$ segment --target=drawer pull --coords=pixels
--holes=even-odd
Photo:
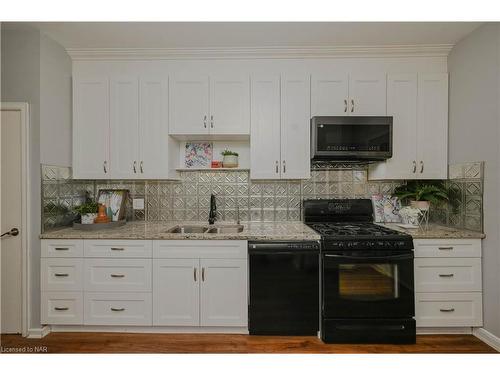
[[[450,308],[446,309],[440,309],[441,312],[453,312],[456,310],[453,308]]]
[[[123,274],[111,274],[110,276],[113,278],[122,278],[126,276]]]
[[[57,251],[67,251],[70,249],[67,247],[55,247],[54,249]]]
[[[54,310],[57,311],[66,311],[70,309],[67,307],[54,307]]]
[[[126,249],[119,247],[111,247],[111,250],[114,251],[123,251]]]
[[[55,273],[54,275],[57,277],[67,277],[70,275],[67,273]]]
[[[448,246],[450,247],[438,247],[438,250],[453,250],[454,247],[452,246]]]
[[[443,278],[448,277],[452,277],[455,275],[452,273],[450,274],[439,274],[439,277],[445,277]]]
[[[111,311],[118,312],[126,311],[125,310],[125,308],[115,308],[111,307]]]

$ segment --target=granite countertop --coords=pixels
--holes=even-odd
[[[177,240],[181,239],[204,240],[210,239],[217,240],[320,240],[320,235],[301,222],[242,222],[244,229],[241,233],[208,234],[196,233],[183,234],[177,233],[167,233],[168,229],[177,225],[207,225],[207,222],[181,222],[177,221],[165,222],[153,222],[137,221],[133,222],[129,222],[119,228],[90,231],[77,230],[70,227],[46,232],[40,235],[40,239],[152,239]],[[216,222],[221,225],[234,224],[234,222]]]
[[[469,230],[453,228],[440,225],[434,224],[429,223],[427,230],[413,229],[406,229],[396,225],[397,224],[379,224],[387,227],[411,235],[415,239],[438,239],[442,238],[463,239],[467,239],[471,238],[476,239],[481,239],[486,237],[484,233]]]

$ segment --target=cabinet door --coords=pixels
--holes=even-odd
[[[348,110],[350,115],[357,116],[386,116],[386,74],[375,74],[373,75],[351,75],[349,81],[349,106]]]
[[[370,165],[370,179],[412,179],[417,178],[416,159],[417,109],[417,74],[389,74],[387,81],[387,116],[393,116],[393,157],[383,162]]]
[[[76,77],[73,83],[73,178],[85,178],[92,179],[109,178],[110,165],[109,160],[109,82],[107,78],[103,77]]]
[[[248,323],[247,274],[247,261],[242,259],[201,259],[200,263],[202,271],[201,278],[200,321],[202,326],[227,326],[246,327]]]
[[[310,177],[310,80],[308,76],[300,77],[290,77],[284,76],[281,81],[281,177],[287,179],[305,179]]]
[[[170,144],[168,130],[168,79],[159,77],[142,77],[140,81],[140,121],[139,134],[140,158],[138,168],[138,176],[142,178],[169,178],[169,150]]]
[[[313,76],[311,83],[311,116],[344,116],[348,115],[348,108],[350,108],[348,104],[348,75],[340,75],[336,76],[332,75],[330,76]]]
[[[199,259],[162,259],[154,261],[153,278],[153,325],[180,326],[199,326],[200,322],[199,307],[200,280]]]
[[[447,148],[448,126],[448,76],[446,73],[419,74],[418,81],[417,146],[417,178],[424,179],[447,179]]]
[[[111,130],[110,143],[110,147],[111,161],[110,170],[112,178],[133,178],[137,177],[139,158],[138,151],[139,143],[138,139],[139,135],[139,97],[138,81],[137,77],[119,77],[111,79],[110,92],[110,126]]]
[[[209,123],[208,119],[209,113],[209,81],[207,76],[175,76],[170,79],[169,90],[169,133],[175,135],[186,135],[207,134]]]
[[[280,149],[280,76],[271,76],[269,77],[253,77],[251,91],[252,91],[251,100],[251,131],[250,146],[251,162],[250,177],[253,179],[279,179],[281,170]]]
[[[210,126],[209,130],[211,134],[224,135],[249,135],[250,131],[250,89],[248,76],[210,76]]]

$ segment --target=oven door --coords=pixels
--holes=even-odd
[[[322,255],[322,305],[323,317],[330,318],[371,318],[414,317],[414,287],[413,252],[383,254],[377,251],[375,256],[366,256],[367,252],[360,253],[354,251],[337,254],[333,253],[326,253]]]

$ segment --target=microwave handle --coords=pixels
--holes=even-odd
[[[382,260],[380,261],[389,260],[399,260],[412,259],[414,258],[413,253],[409,254],[403,254],[378,257],[353,256],[338,254],[325,254],[324,256],[328,258],[341,258],[345,259],[362,260]]]

